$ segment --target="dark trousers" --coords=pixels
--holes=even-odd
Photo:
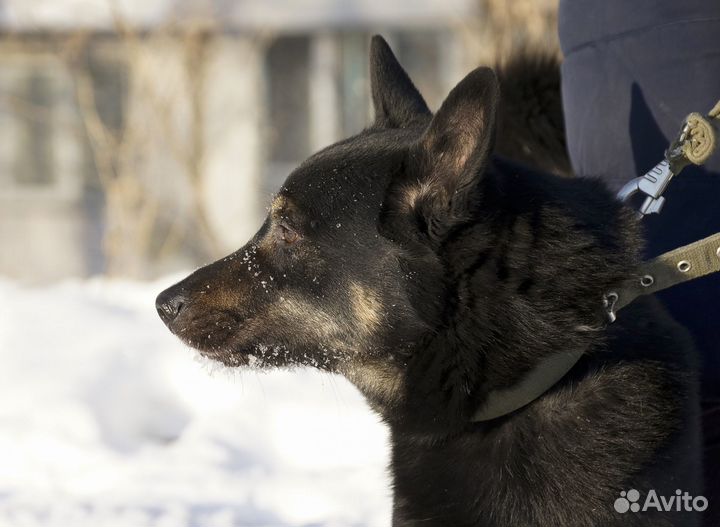
[[[692,111],[707,112],[720,97],[720,0],[561,0],[559,16],[560,41],[565,58],[562,69],[562,84],[569,153],[577,175],[602,177],[613,189],[618,189],[631,178],[643,174],[662,158],[664,150],[673,139],[683,118]],[[675,318],[689,329],[700,354],[707,498],[720,526],[720,276],[715,275],[679,286],[658,295]],[[667,201],[662,213],[643,219],[648,241],[647,257],[653,256],[720,231],[720,152],[702,168],[689,167],[671,183],[665,194]]]

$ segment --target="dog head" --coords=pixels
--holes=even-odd
[[[382,38],[374,37],[371,50],[371,83],[376,119],[367,130],[316,153],[291,173],[274,199],[263,226],[249,243],[234,253],[199,270],[157,297],[158,313],[174,334],[207,356],[230,366],[253,365],[261,367],[307,365],[347,375],[385,417],[423,415],[436,423],[466,418],[488,390],[517,382],[542,355],[565,346],[588,346],[590,332],[579,329],[597,325],[603,317],[600,301],[602,289],[626,272],[632,236],[623,234],[621,209],[598,184],[559,192],[578,199],[549,198],[547,187],[563,186],[541,176],[529,186],[519,183],[491,157],[500,89],[494,72],[481,67],[468,74],[452,91],[434,116]]]

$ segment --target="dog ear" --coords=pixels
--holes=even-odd
[[[405,128],[418,123],[424,122],[432,115],[423,98],[397,60],[386,41],[380,35],[374,35],[371,42],[370,60],[371,88],[375,114],[375,127],[384,128]]]
[[[499,100],[499,83],[495,74],[490,68],[478,68],[466,76],[450,93],[434,117],[423,135],[410,151],[409,158],[411,174],[416,183],[415,189],[410,189],[411,202],[406,202],[423,216],[430,236],[439,237],[449,228],[467,218],[472,201],[477,198],[478,186],[493,148],[497,105]]]

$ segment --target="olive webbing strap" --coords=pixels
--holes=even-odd
[[[640,296],[655,293],[678,284],[720,271],[720,232],[708,237],[663,254],[645,263],[641,266],[639,275],[626,280],[613,291],[607,293],[606,298],[611,305],[608,305],[609,313],[613,313],[626,306]]]

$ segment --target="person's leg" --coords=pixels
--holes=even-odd
[[[562,85],[569,154],[577,175],[600,177],[616,190],[630,179],[643,174],[660,160],[685,116],[692,111],[707,112],[720,97],[720,2],[689,0],[685,2],[638,0],[631,2],[624,0],[560,0],[560,37],[564,55]],[[701,356],[701,387],[704,403],[705,462],[707,477],[706,495],[710,500],[710,509],[720,512],[720,277],[713,276],[676,287],[659,295],[673,316],[690,330]],[[653,256],[720,231],[720,154],[716,154],[704,168],[689,167],[671,183],[666,193],[667,202],[662,212],[643,219],[648,239],[647,257]]]

